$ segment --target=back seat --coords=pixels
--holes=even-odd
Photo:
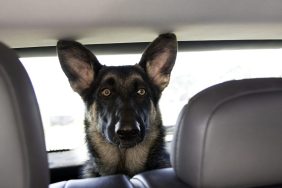
[[[248,188],[261,187],[277,188],[282,186],[282,152],[281,148],[282,144],[282,78],[258,78],[254,79],[236,80],[223,83],[207,88],[190,99],[188,104],[184,106],[179,116],[172,146],[171,160],[173,169],[163,169],[146,172],[134,176],[131,181],[136,184],[137,188],[145,187],[148,188],[164,188],[169,187],[176,188],[189,187],[213,188],[244,187]]]
[[[111,175],[113,176],[108,176],[93,178],[82,179],[72,180],[65,181],[56,183],[49,185],[49,188],[97,188],[134,188],[133,184],[130,182],[128,177],[124,175]]]
[[[124,175],[116,175],[100,177],[83,179],[69,180],[56,183],[50,185],[49,188],[149,188],[153,187],[166,188],[190,188],[178,179],[175,174],[173,168],[166,168],[144,172],[137,175],[130,179],[130,178]]]

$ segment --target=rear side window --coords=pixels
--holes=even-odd
[[[190,98],[198,92],[212,85],[230,80],[247,78],[270,77],[281,77],[282,73],[282,49],[259,49],[255,50],[230,50],[210,51],[188,52],[179,52],[176,63],[171,75],[170,83],[163,93],[160,103],[164,126],[174,126],[176,122],[178,114],[183,106]],[[68,81],[61,68],[57,57],[32,57],[28,58],[20,58],[31,79],[38,99],[43,121],[47,146],[47,150],[73,149],[81,147],[85,144],[84,137],[84,127],[83,123],[84,115],[84,106],[78,94],[74,93],[70,87]],[[120,55],[103,55],[97,56],[101,63],[107,65],[132,65],[138,63],[142,54],[122,54]],[[173,136],[170,131],[166,138],[169,142]]]

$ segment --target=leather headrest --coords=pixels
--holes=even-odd
[[[31,82],[23,66],[17,57],[13,50],[0,43],[0,128],[1,126],[0,135],[0,187],[27,188],[41,188],[48,187],[49,181],[49,172],[42,123],[40,114],[35,94],[33,90]]]
[[[282,183],[282,83],[282,79],[278,78],[265,78],[261,79],[250,79],[227,82],[213,86],[195,95],[183,109],[178,119],[177,128],[174,138],[172,157],[172,164],[178,177],[187,184],[197,187],[251,187],[276,184]]]

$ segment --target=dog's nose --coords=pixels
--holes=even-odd
[[[134,129],[130,130],[119,130],[118,129],[117,134],[120,139],[125,139],[129,137],[134,137],[138,135],[139,131],[140,130]]]
[[[115,133],[116,131],[117,136],[121,139],[129,139],[134,137],[139,136],[140,132],[140,128],[138,123],[137,122],[133,124],[123,123],[118,123],[116,126]]]

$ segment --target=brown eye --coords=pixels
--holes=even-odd
[[[146,90],[144,89],[139,89],[137,92],[138,95],[142,96],[146,94]]]
[[[101,93],[102,95],[106,97],[107,97],[111,95],[111,93],[110,89],[106,89],[108,88],[104,89],[101,91]]]

